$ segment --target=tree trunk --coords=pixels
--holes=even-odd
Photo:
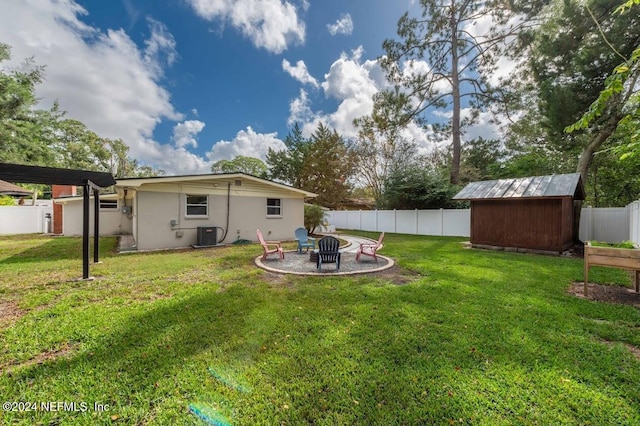
[[[593,156],[597,150],[599,150],[602,145],[615,131],[620,121],[625,116],[618,112],[614,112],[600,129],[593,137],[582,151],[578,163],[576,172],[580,174],[583,183],[586,187],[588,172],[593,160]],[[574,219],[573,228],[574,242],[582,246],[582,241],[580,241],[579,236],[581,213],[583,202],[582,200],[574,200]]]
[[[453,184],[459,184],[459,175],[461,156],[461,143],[460,116],[461,112],[460,87],[458,65],[459,58],[458,53],[457,22],[455,9],[452,4],[450,11],[450,26],[452,36],[451,51],[451,78],[453,105],[452,118],[451,127],[452,125],[452,159],[450,175],[450,182]]]

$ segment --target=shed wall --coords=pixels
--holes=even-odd
[[[571,197],[550,199],[482,200],[474,200],[471,204],[471,244],[505,247],[511,247],[550,251],[562,251],[572,245],[572,228],[573,218]]]

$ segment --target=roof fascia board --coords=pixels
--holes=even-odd
[[[262,184],[276,187],[283,190],[290,191],[303,195],[305,197],[312,198],[317,196],[317,194],[307,191],[264,179],[241,173],[232,173],[230,174],[211,174],[183,176],[165,176],[135,179],[117,179],[116,186],[121,187],[139,188],[144,185],[166,183],[198,182],[208,180],[226,180],[245,179]]]

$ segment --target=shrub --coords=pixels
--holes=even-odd
[[[304,225],[309,233],[313,233],[316,227],[325,224],[326,214],[324,210],[319,205],[311,204],[304,204]]]

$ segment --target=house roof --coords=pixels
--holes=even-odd
[[[71,185],[84,185],[90,182],[100,187],[108,187],[116,183],[111,173],[71,169],[67,169],[47,167],[0,163],[0,178],[10,182],[29,183]]]
[[[317,197],[317,194],[290,186],[244,173],[221,173],[219,174],[185,175],[179,176],[164,176],[140,178],[117,179],[116,186],[124,188],[139,188],[146,185],[167,184],[184,184],[188,183],[217,185],[230,183],[236,187],[236,180],[244,181],[261,186],[266,186],[274,188],[293,192],[308,198]]]
[[[579,173],[572,174],[565,174],[519,178],[472,182],[467,185],[457,194],[452,198],[455,200],[478,200],[528,198],[556,198],[569,196],[582,201],[585,197],[585,190]]]
[[[26,189],[5,181],[0,180],[0,194],[6,195],[19,196],[26,195],[30,195],[33,193]]]

